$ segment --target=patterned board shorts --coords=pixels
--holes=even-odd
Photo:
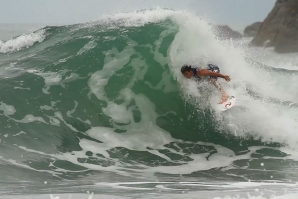
[[[208,64],[208,66],[207,70],[209,70],[213,72],[220,73],[220,70],[218,66],[212,64]],[[215,76],[210,76],[210,78],[216,79],[219,77]]]

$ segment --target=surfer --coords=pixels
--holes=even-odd
[[[219,83],[216,83],[218,77],[224,78],[228,83],[230,81],[230,77],[226,75],[220,74],[220,70],[218,66],[211,64],[206,65],[208,66],[207,69],[200,69],[193,67],[190,65],[184,65],[181,67],[181,71],[184,76],[188,79],[192,78],[193,77],[197,79],[197,81],[201,80],[204,76],[205,77],[209,76],[210,80],[210,81],[221,93],[222,95],[220,104],[221,103],[223,103],[228,100],[229,97]]]

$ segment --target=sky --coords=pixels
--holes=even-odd
[[[239,31],[243,30],[246,26],[258,21],[263,21],[274,6],[276,0],[0,0],[0,25],[2,24],[3,29],[7,29],[7,26],[3,27],[3,24],[30,24],[53,25],[62,25],[87,22],[99,19],[102,15],[133,11],[140,9],[163,7],[179,10],[186,10],[197,13],[196,15],[200,16],[215,24],[219,24],[228,25],[234,29]],[[13,28],[17,29],[18,25]]]
[[[198,15],[206,16],[222,24],[248,24],[257,21],[261,21],[265,18],[272,8],[276,0],[0,0],[0,23],[15,23],[60,24],[67,24],[85,22],[98,19],[101,16],[105,14],[113,14],[121,12],[126,12],[140,9],[158,7],[156,6],[178,9],[185,9],[197,12]]]

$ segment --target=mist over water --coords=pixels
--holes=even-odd
[[[285,198],[296,197],[298,123],[297,85],[298,72],[294,54],[284,55],[279,58],[271,51],[247,46],[247,41],[219,41],[214,35],[208,22],[195,15],[185,11],[158,9],[112,15],[95,22],[68,26],[48,27],[0,43],[1,90],[0,94],[1,148],[0,152],[1,192],[5,195],[33,195],[37,198],[49,198],[49,194],[59,194],[59,198],[68,198],[70,193],[77,198],[100,197],[123,198],[176,198],[180,197],[193,198],[269,198]],[[206,82],[199,84],[182,77],[179,67],[186,63],[203,68],[210,62],[218,65],[222,73],[231,76],[231,82],[219,81],[230,95],[236,95],[236,105],[228,111],[218,112],[215,107],[221,94]],[[89,191],[89,195],[78,195]]]

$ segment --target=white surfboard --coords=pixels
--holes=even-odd
[[[235,96],[229,96],[228,100],[225,102],[221,104],[218,104],[218,109],[219,111],[223,111],[227,110],[231,108],[235,105],[236,100]]]

